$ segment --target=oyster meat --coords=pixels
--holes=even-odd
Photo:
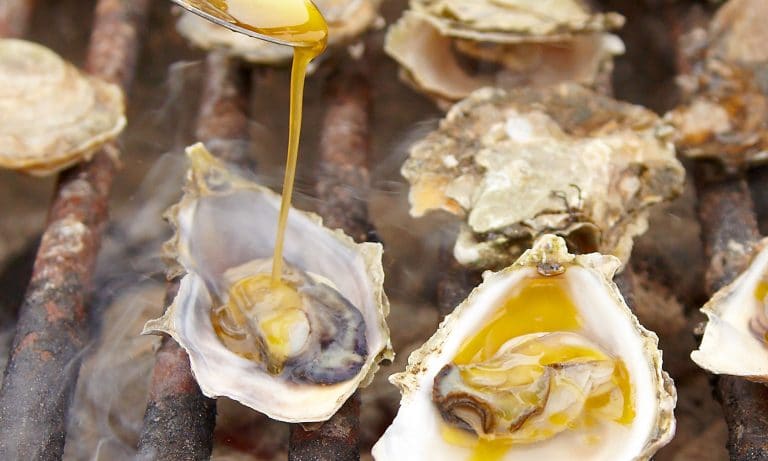
[[[544,86],[572,80],[587,85],[594,85],[601,75],[608,75],[614,55],[622,54],[625,48],[619,38],[604,31],[620,27],[625,19],[616,13],[592,14],[581,0],[549,0],[537,2],[522,0],[412,0],[409,8],[398,22],[389,28],[384,50],[401,65],[401,78],[416,89],[432,97],[443,105],[463,99],[473,91],[484,86],[510,88],[522,85]]]
[[[411,186],[409,197],[412,215],[418,217],[432,210],[445,210],[465,220],[454,250],[455,257],[463,264],[481,268],[498,268],[508,266],[543,233],[556,233],[567,237],[570,244],[583,252],[597,251],[615,255],[624,263],[629,257],[634,237],[646,231],[648,206],[676,196],[683,188],[684,171],[669,140],[669,129],[651,111],[602,96],[576,84],[562,84],[546,89],[505,90],[488,88],[479,90],[452,108],[438,128],[413,146],[401,171]]]
[[[245,35],[234,32],[210,22],[192,13],[183,12],[178,20],[177,29],[181,35],[198,47],[208,49],[221,47],[227,49],[232,55],[240,57],[250,62],[261,64],[282,65],[290,62],[293,56],[293,48],[278,45],[262,40],[256,40]],[[380,0],[315,0],[313,2],[321,12],[329,27],[328,46],[342,45],[351,42],[362,33],[375,25],[379,17],[379,8]]]
[[[122,90],[117,86],[84,74],[49,49],[31,42],[14,39],[0,39],[0,167],[16,170],[36,176],[52,174],[81,161],[88,160],[98,148],[117,137],[126,124]]]
[[[689,40],[695,44],[690,47],[688,59],[694,63],[691,74],[680,78],[687,102],[665,116],[676,129],[675,142],[682,154],[691,157],[716,158],[730,169],[738,169],[752,163],[763,163],[768,160],[768,48],[764,47],[768,39],[768,30],[763,23],[768,15],[768,3],[762,0],[731,0],[720,8],[710,26],[709,31],[698,39],[694,36]]]
[[[699,366],[713,373],[740,376],[752,381],[768,383],[768,239],[764,239],[753,251],[751,264],[735,281],[718,291],[701,309],[708,318],[701,343],[698,350],[692,352],[691,357]]]
[[[662,370],[656,335],[641,327],[611,280],[620,263],[615,257],[596,254],[575,256],[568,253],[563,239],[546,234],[512,266],[496,273],[486,273],[482,284],[444,320],[435,334],[409,357],[407,370],[389,378],[402,392],[399,414],[372,450],[376,461],[438,459],[447,461],[540,459],[545,460],[647,460],[673,437],[676,390],[669,376]]]
[[[168,253],[181,264],[170,275],[186,271],[175,300],[162,318],[148,322],[144,333],[167,333],[174,337],[190,356],[191,368],[204,394],[211,397],[226,396],[279,420],[291,422],[326,421],[360,385],[368,385],[381,360],[392,357],[387,324],[388,302],[383,290],[382,245],[371,243],[355,244],[349,236],[323,227],[319,217],[292,209],[287,222],[284,270],[279,284],[271,280],[272,258],[280,200],[278,195],[230,171],[198,144],[187,149],[192,165],[182,201],[172,209],[171,219],[176,228],[176,235],[167,247]]]

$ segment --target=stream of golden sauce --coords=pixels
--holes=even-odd
[[[273,257],[272,283],[276,288],[280,283],[282,268],[282,258],[287,218],[292,196],[301,130],[304,84],[308,64],[326,49],[328,37],[328,25],[317,7],[309,0],[189,0],[190,4],[205,12],[245,29],[289,44],[294,47],[294,55],[291,78],[289,135],[286,167],[275,247]]]
[[[487,324],[463,344],[452,362],[460,365],[488,360],[511,338],[533,333],[548,332],[580,332],[583,324],[577,309],[567,292],[567,283],[563,276],[554,277],[534,277],[524,281],[520,291],[511,295]],[[501,459],[512,446],[511,442],[499,439],[495,440],[485,440],[465,431],[443,424],[442,433],[445,440],[452,444],[472,449],[471,461],[496,461]],[[624,402],[623,415],[615,421],[622,424],[629,424],[635,417],[633,390],[625,364],[620,360],[616,360],[613,381],[621,391]],[[579,357],[602,356],[601,352],[577,347],[565,346],[557,349],[545,351],[541,363],[545,365]],[[602,401],[605,396],[599,396],[586,400],[585,411],[602,407],[606,402]],[[600,440],[589,439],[587,443],[596,443]]]
[[[289,134],[286,167],[274,251],[270,288],[276,292],[296,291],[294,287],[282,282],[283,251],[288,214],[290,208],[297,162],[301,130],[304,87],[307,65],[326,49],[328,37],[328,25],[317,7],[309,0],[188,0],[189,4],[211,15],[240,27],[291,45],[295,49],[291,77]],[[246,317],[248,310],[240,312],[237,305],[252,296],[237,294],[234,285],[230,290],[228,302],[224,311],[212,314],[212,319],[216,333],[229,348],[242,356],[255,360],[260,350],[256,341],[259,336]],[[268,351],[276,350],[278,355],[286,343],[294,342],[292,329],[286,327],[297,309],[285,300],[294,300],[292,296],[276,295],[266,298],[276,304],[270,317],[275,322],[259,323],[263,341],[270,343],[265,345]],[[225,333],[221,323],[225,314],[236,324],[245,329],[247,334],[234,337]],[[241,286],[251,286],[245,293],[254,293],[265,281],[257,275],[243,280]],[[269,371],[278,372],[279,366]],[[283,322],[278,319],[289,319]]]

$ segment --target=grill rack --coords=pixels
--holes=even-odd
[[[116,169],[116,145],[108,145],[92,161],[61,173],[20,315],[9,363],[0,392],[0,459],[61,459],[65,438],[65,417],[77,377],[80,354],[89,337],[86,300],[107,215],[107,201]],[[326,166],[315,189],[322,202],[320,213],[331,226],[343,228],[358,241],[378,239],[367,215],[366,203],[346,193],[345,184],[364,191],[370,187],[367,161],[371,109],[370,90],[364,65],[342,68],[326,98],[328,107],[322,129],[321,154]],[[698,196],[698,210],[707,262],[706,291],[710,294],[733,279],[744,266],[744,254],[733,252],[733,242],[751,247],[759,238],[758,223],[768,225],[768,213],[761,213],[768,200],[753,203],[751,198],[768,196],[768,169],[762,168],[728,177],[715,174],[712,166],[699,161],[692,168]],[[211,453],[215,405],[201,394],[190,373],[187,355],[168,337],[158,351],[151,393],[140,444],[141,453],[154,459],[206,459]],[[149,7],[148,0],[98,0],[86,70],[129,89]],[[197,130],[199,140],[230,140],[214,148],[217,156],[242,165],[248,158],[236,142],[246,136],[245,85],[237,80],[242,76],[237,63],[216,51],[206,56],[206,83]],[[768,459],[768,388],[733,377],[715,378],[716,393],[722,402],[729,431],[728,447],[732,460]],[[291,425],[289,460],[358,460],[359,396],[355,396],[325,425],[314,431]],[[444,266],[437,289],[438,306],[444,315],[476,284],[477,275],[457,266],[447,251],[443,251]],[[34,5],[33,0],[5,0],[0,6],[0,37],[23,37]],[[62,229],[74,221],[84,224],[83,244],[75,252]],[[670,18],[672,39],[682,31],[678,20]],[[176,286],[170,281],[167,296],[172,299]],[[63,387],[65,391],[49,396],[49,389]],[[685,72],[686,64],[679,58],[678,69]],[[668,13],[677,9],[665,6]]]

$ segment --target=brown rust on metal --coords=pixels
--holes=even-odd
[[[139,444],[140,455],[145,459],[174,461],[179,460],[204,460],[210,458],[213,446],[213,434],[216,412],[216,402],[203,395],[191,371],[188,355],[171,337],[165,337],[161,347],[158,351],[150,389],[150,397],[144,418],[144,424]],[[197,138],[206,144],[218,157],[244,168],[252,168],[248,146],[248,121],[246,113],[247,92],[245,75],[237,62],[221,51],[213,51],[206,57],[204,89],[196,129]],[[178,280],[169,283],[166,305],[170,305],[178,291]]]
[[[140,458],[145,459],[174,461],[179,460],[206,460],[210,458],[212,450],[216,411],[216,402],[203,395],[191,371],[189,359],[186,352],[173,338],[166,336],[156,354],[156,360],[149,392],[149,400],[144,418],[144,424],[138,445]],[[166,306],[172,302],[178,290],[178,280],[169,282],[166,295]]]
[[[298,424],[291,424],[288,457],[289,461],[355,461],[360,459],[359,440],[359,423],[360,401],[357,393],[351,397],[331,419],[323,423],[317,428],[305,428]]]
[[[20,38],[24,36],[27,30],[30,21],[30,17],[35,4],[35,0],[3,0],[0,4],[0,38]]]
[[[117,147],[110,145],[100,151],[91,161],[64,172],[59,178],[55,197],[49,211],[46,229],[36,256],[32,277],[23,302],[11,353],[0,391],[0,459],[60,459],[64,444],[66,415],[77,378],[82,350],[89,339],[86,304],[96,257],[107,218],[107,202],[116,166]],[[97,7],[86,67],[93,74],[119,84],[125,89],[131,81],[138,48],[137,38],[143,26],[149,0],[99,0]]]
[[[323,121],[320,144],[321,158],[316,189],[319,198],[318,213],[323,217],[325,225],[331,228],[340,228],[357,241],[367,241],[373,228],[369,221],[367,200],[370,187],[370,179],[368,165],[370,115],[371,111],[371,97],[368,79],[364,72],[352,66],[350,70],[338,71],[329,78],[326,94],[327,108]]]
[[[697,164],[695,176],[699,200],[698,210],[706,256],[709,262],[705,280],[707,292],[711,294],[732,281],[745,268],[749,258],[749,249],[760,239],[749,190],[745,179],[741,176],[717,178],[713,173],[713,165]],[[716,381],[716,394],[722,405],[729,433],[727,447],[732,461],[752,461],[768,459],[768,389],[763,385],[732,376],[717,376]]]

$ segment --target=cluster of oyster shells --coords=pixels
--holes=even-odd
[[[168,214],[176,230],[175,237],[166,245],[166,254],[173,262],[170,275],[184,274],[177,296],[162,318],[147,323],[144,333],[168,333],[188,352],[192,370],[204,394],[210,397],[227,396],[276,419],[291,422],[315,422],[329,419],[358,387],[370,383],[380,361],[393,357],[386,320],[390,306],[383,290],[382,246],[377,243],[356,243],[341,231],[324,228],[318,216],[291,209],[288,219],[284,257],[289,263],[284,277],[297,286],[302,302],[302,318],[309,319],[299,323],[301,332],[291,332],[289,342],[293,346],[281,371],[268,370],[264,359],[245,357],[228,348],[214,329],[211,313],[229,301],[232,286],[249,276],[269,273],[277,228],[280,197],[246,178],[209,154],[203,145],[197,144],[187,149],[191,164],[183,199]],[[262,338],[248,338],[255,341],[261,352],[269,352]],[[311,248],[301,242],[311,242]]]
[[[520,0],[411,0],[409,9],[388,31],[384,50],[401,65],[401,77],[406,83],[446,105],[466,97],[475,90],[485,86],[509,88],[525,85],[543,86],[570,81],[592,86],[603,76],[609,75],[613,56],[624,53],[624,46],[620,39],[606,31],[620,27],[625,19],[616,13],[591,13],[585,3],[579,0],[551,0],[540,2]]]
[[[670,130],[655,114],[641,107],[613,100],[576,84],[562,84],[543,89],[480,89],[453,107],[437,129],[413,146],[401,171],[411,185],[409,196],[412,216],[420,216],[432,210],[445,210],[465,220],[453,252],[460,263],[481,268],[501,268],[510,264],[541,235],[552,232],[566,237],[571,245],[583,252],[597,251],[617,256],[623,262],[628,261],[634,237],[646,231],[649,205],[675,197],[683,188],[684,171],[669,140]]]
[[[119,87],[84,74],[50,50],[35,43],[14,39],[0,39],[0,167],[16,170],[36,176],[49,175],[91,157],[99,147],[116,138],[125,126],[123,94]]]
[[[761,0],[731,0],[718,11],[707,32],[699,30],[691,34],[687,59],[693,62],[691,73],[680,79],[688,102],[667,114],[667,119],[675,127],[677,148],[686,156],[717,159],[730,169],[739,169],[754,163],[763,163],[768,160],[768,49],[765,45],[768,35],[764,22],[768,14],[768,4]]]
[[[231,54],[250,62],[261,64],[280,65],[290,62],[293,56],[292,48],[252,38],[232,31],[212,23],[192,13],[184,11],[178,21],[177,31],[194,45],[204,49],[221,48],[227,49]],[[352,42],[363,32],[376,25],[380,18],[379,13],[380,0],[317,0],[313,2],[324,16],[329,28],[328,43],[331,47]]]

